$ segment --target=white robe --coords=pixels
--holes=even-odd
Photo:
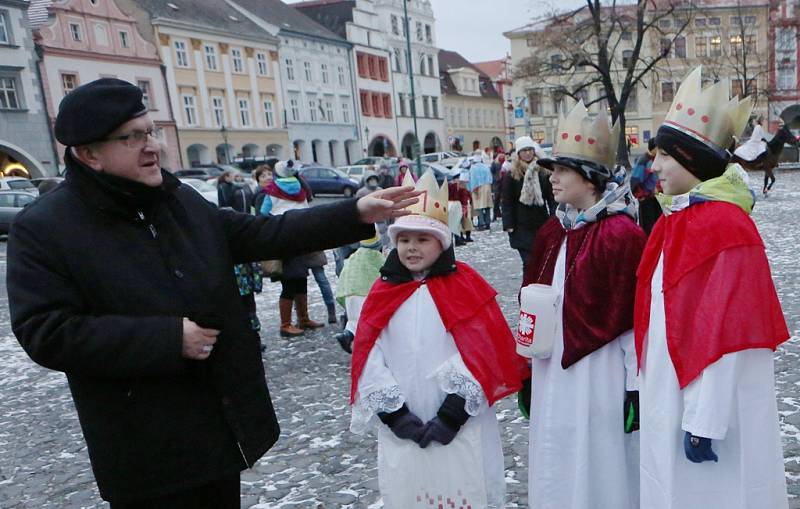
[[[351,431],[361,434],[373,424],[378,425],[378,461],[379,485],[386,509],[402,509],[438,507],[439,500],[446,508],[450,499],[456,507],[469,505],[473,508],[503,508],[505,493],[504,460],[496,417],[477,381],[465,366],[452,337],[445,329],[427,286],[423,283],[397,310],[379,337],[369,355],[359,381],[356,399],[352,412]],[[453,441],[446,446],[433,442],[424,450],[412,441],[399,439],[377,419],[377,412],[392,412],[404,404],[425,423],[434,417],[448,393],[456,393],[466,399],[465,409],[471,416],[462,427]]]
[[[564,370],[560,363],[564,349],[562,321],[563,298],[556,308],[557,321],[552,356],[548,359],[532,359],[532,399],[530,417],[529,474],[529,506],[534,509],[638,509],[638,459],[637,450],[638,432],[625,435],[623,413],[625,390],[637,390],[635,350],[632,331],[627,332]],[[566,240],[561,245],[554,271],[553,285],[563,289],[565,274]]]
[[[675,370],[667,349],[663,290],[663,256],[655,269],[651,285],[652,294],[649,325],[640,380],[641,438],[641,508],[654,509],[779,509],[788,507],[783,460],[774,385],[773,352],[768,349],[752,349],[728,354],[709,366],[682,391],[679,387]],[[691,463],[685,456],[683,442],[686,431],[695,435],[712,439],[712,447],[720,462]]]

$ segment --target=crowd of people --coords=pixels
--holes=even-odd
[[[77,87],[62,102],[54,127],[69,167],[66,183],[21,212],[8,241],[8,288],[13,332],[33,360],[68,377],[101,496],[114,508],[239,508],[239,472],[252,466],[278,439],[279,429],[258,350],[259,323],[254,300],[266,277],[280,282],[280,335],[289,339],[325,325],[308,317],[307,276],[314,273],[333,324],[337,302],[347,318],[335,339],[351,356],[351,432],[377,431],[379,487],[386,508],[441,507],[501,508],[506,506],[504,458],[495,402],[515,394],[522,414],[530,419],[528,502],[535,509],[627,509],[788,508],[773,372],[773,351],[789,337],[760,236],[750,216],[755,201],[746,176],[726,148],[741,132],[753,106],[749,100],[730,100],[723,85],[703,89],[699,67],[684,80],[648,151],[629,172],[617,160],[618,129],[601,112],[592,119],[581,101],[560,122],[551,155],[526,135],[517,139],[511,153],[474,153],[461,163],[457,178],[438,182],[431,172],[418,176],[404,163],[395,177],[381,168],[355,197],[315,208],[292,160],[256,168],[254,194],[233,174],[220,177],[218,209],[158,167],[158,144],[138,87],[109,77]],[[512,332],[496,300],[497,291],[474,269],[456,258],[457,250],[498,220],[522,263],[518,328]],[[325,249],[335,249],[337,282],[334,292],[324,273]],[[75,255],[89,244],[95,254]]]

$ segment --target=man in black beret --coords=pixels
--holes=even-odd
[[[266,384],[258,337],[253,333],[233,276],[233,264],[287,257],[348,244],[375,235],[372,223],[407,214],[402,209],[417,200],[412,188],[393,188],[363,197],[272,217],[258,217],[212,206],[194,190],[160,168],[161,135],[142,102],[142,93],[135,85],[116,79],[101,79],[74,89],[61,103],[55,125],[56,138],[65,146],[66,177],[65,182],[17,215],[9,236],[7,284],[12,327],[21,345],[37,364],[66,373],[101,495],[114,508],[239,508],[239,471],[252,466],[276,441],[280,432]]]

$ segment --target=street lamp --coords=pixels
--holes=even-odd
[[[224,150],[225,164],[229,164],[228,141],[227,134],[227,130],[224,124],[223,124],[220,129],[224,144],[223,146]]]
[[[368,126],[365,126],[364,130],[365,138],[365,155],[369,157],[369,151],[368,151],[370,140],[370,131]]]
[[[410,37],[410,25],[407,6],[407,0],[403,0],[404,21],[407,53],[407,59],[406,57],[410,85],[411,113],[413,120],[415,141],[412,150],[412,155],[416,159],[417,175],[421,176],[422,170],[420,152],[420,144],[417,123],[416,103],[414,83],[413,63],[411,50]]]

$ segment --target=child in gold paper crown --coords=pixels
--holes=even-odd
[[[442,504],[446,507],[504,508],[504,462],[497,422],[492,405],[500,399],[519,390],[526,365],[516,354],[513,336],[495,299],[496,292],[480,275],[464,263],[456,262],[447,221],[447,183],[439,187],[429,172],[415,186],[423,192],[411,215],[402,217],[389,227],[389,235],[395,246],[381,270],[381,278],[372,287],[362,309],[353,347],[351,404],[353,404],[351,430],[359,434],[378,421],[380,489],[387,509],[405,509]]]

